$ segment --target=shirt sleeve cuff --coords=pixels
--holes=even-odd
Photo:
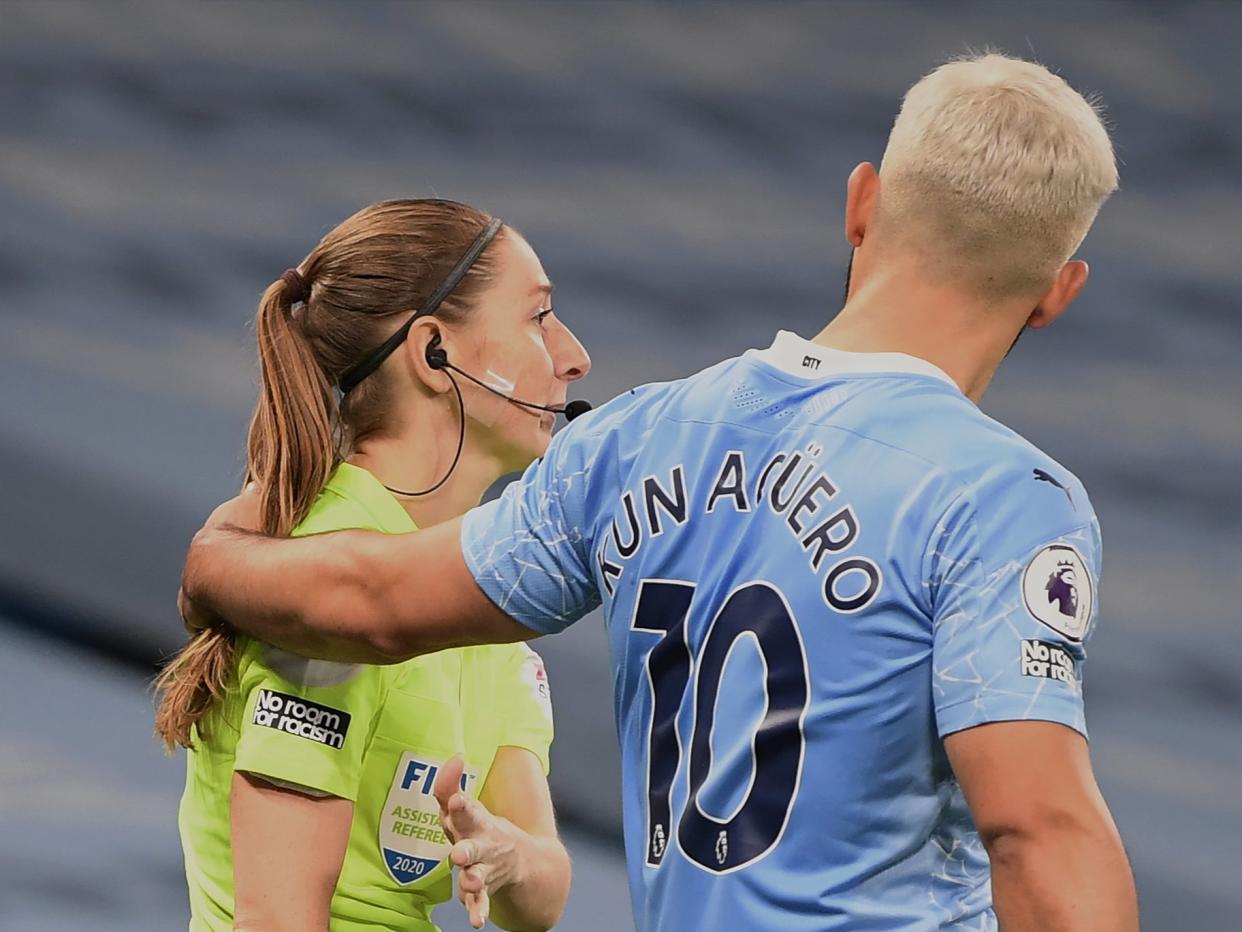
[[[962,730],[988,723],[1012,721],[1037,721],[1054,722],[1069,727],[1088,738],[1084,714],[1080,699],[1076,697],[1039,697],[1014,695],[1010,696],[967,699],[940,706],[936,710],[937,727],[941,738]]]
[[[360,782],[357,775],[342,771],[340,767],[328,761],[300,759],[292,762],[279,748],[268,747],[245,749],[239,747],[233,766],[234,771],[247,772],[272,781],[286,782],[356,802]]]
[[[496,542],[485,542],[495,522],[499,499],[471,509],[463,519],[461,529],[461,548],[466,565],[477,585],[494,605],[512,619],[540,635],[558,633],[568,626],[569,621],[533,604],[519,589],[526,567],[515,567],[511,551]],[[530,567],[530,572],[545,572],[544,567]],[[516,576],[514,580],[506,578],[506,571]]]

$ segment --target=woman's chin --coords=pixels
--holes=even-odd
[[[531,433],[510,445],[508,449],[508,454],[504,456],[506,472],[522,472],[533,462],[545,454],[550,443],[552,433],[551,429],[538,426]]]
[[[529,449],[533,459],[542,457],[546,452],[551,441],[555,424],[555,415],[550,413],[541,417],[533,433]]]

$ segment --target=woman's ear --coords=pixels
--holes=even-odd
[[[441,322],[430,315],[414,322],[403,346],[406,356],[408,370],[413,380],[433,393],[443,393],[451,390],[451,381],[444,369],[443,363],[449,360],[449,352],[445,342],[450,339]]]

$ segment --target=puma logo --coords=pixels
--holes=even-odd
[[[1066,495],[1071,505],[1076,511],[1076,506],[1073,500],[1071,491],[1061,482],[1044,470],[1037,468],[1033,468],[1033,476],[1036,481],[1041,481],[1046,482],[1062,490]]]

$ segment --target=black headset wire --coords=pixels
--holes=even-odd
[[[439,368],[443,370],[451,370],[491,393],[511,403],[525,408],[563,415],[566,413],[565,406],[558,407],[550,405],[543,405],[523,400],[507,394],[467,372],[448,362],[447,357],[442,355],[438,364],[433,364],[435,368]],[[432,355],[430,351],[427,358],[431,361]]]
[[[398,489],[382,483],[385,489],[394,494],[405,497],[417,497],[424,496],[436,491],[445,484],[453,472],[460,459],[464,445],[465,426],[464,401],[460,388],[451,373],[445,372],[449,379],[456,394],[459,405],[459,436],[455,454],[449,469],[438,482],[426,490],[415,492]]]
[[[493,218],[483,229],[467,251],[432,295],[393,335],[340,377],[338,387],[342,398],[374,371],[404,342],[413,323],[418,318],[432,314],[456,287],[504,224],[499,218]],[[456,451],[450,468],[440,480],[428,489],[415,492],[401,490],[384,484],[385,488],[392,493],[406,497],[418,497],[430,494],[443,486],[456,468],[464,447],[465,425],[464,401],[460,388],[450,373],[446,372],[456,394],[459,405],[459,437]]]

